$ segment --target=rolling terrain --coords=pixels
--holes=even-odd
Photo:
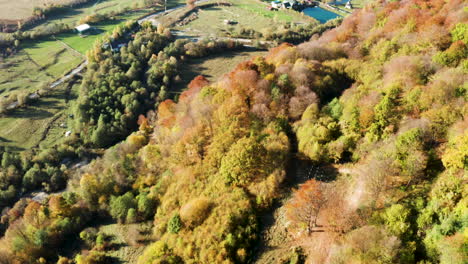
[[[462,0],[433,0],[373,1],[346,17],[321,24],[292,10],[268,11],[264,2],[243,0],[194,3],[152,16],[145,21],[120,21],[91,46],[84,46],[85,39],[60,34],[55,41],[34,43],[5,58],[7,67],[0,68],[10,75],[25,60],[35,60],[37,65],[23,65],[22,74],[38,72],[29,82],[51,81],[60,76],[65,66],[85,59],[87,63],[82,72],[58,85],[30,104],[20,94],[17,99],[23,106],[0,117],[0,144],[8,147],[0,150],[0,205],[3,209],[0,221],[0,264],[40,263],[85,264],[125,263],[149,264],[210,263],[342,263],[461,264],[467,262],[468,98],[468,5]],[[4,86],[3,94],[35,89],[18,83],[16,88]],[[82,47],[76,51],[60,46],[60,41]]]

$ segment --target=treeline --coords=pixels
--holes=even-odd
[[[290,24],[285,24],[281,26],[272,26],[264,28],[260,30],[251,28],[246,28],[242,26],[230,27],[224,34],[229,37],[271,41],[278,43],[283,43],[285,42],[294,44],[298,44],[308,40],[315,35],[319,36],[320,35],[327,30],[334,28],[341,24],[343,18],[338,18],[336,19],[330,20],[323,24],[317,22],[313,23],[297,24],[292,23]]]
[[[87,54],[89,63],[87,72],[83,80],[78,101],[74,108],[75,117],[74,131],[80,134],[85,143],[90,143],[99,147],[109,146],[123,139],[132,131],[136,129],[138,116],[155,107],[155,103],[160,102],[167,98],[171,84],[180,78],[177,74],[180,63],[187,57],[199,57],[227,50],[240,49],[240,45],[231,41],[205,41],[194,43],[184,40],[174,40],[169,30],[162,27],[156,30],[147,22],[129,43],[121,43],[116,40],[127,34],[135,25],[129,24],[122,28],[117,28],[112,35],[112,40],[108,39],[97,45]],[[123,46],[117,52],[110,47],[119,45]]]

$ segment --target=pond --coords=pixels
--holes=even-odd
[[[320,23],[324,23],[328,21],[329,20],[334,19],[338,17],[340,17],[340,15],[324,9],[320,7],[311,7],[304,9],[303,12],[306,15],[314,18],[320,22]]]
[[[349,1],[347,0],[336,0],[332,2],[329,2],[329,4],[334,5],[344,5]]]

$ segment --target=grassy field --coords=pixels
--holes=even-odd
[[[64,23],[73,27],[79,24],[80,19],[92,14],[107,14],[112,12],[121,13],[126,9],[135,10],[134,12],[127,12],[128,19],[134,19],[150,13],[154,11],[154,8],[142,8],[144,5],[144,0],[96,0],[77,8],[71,8],[57,15],[49,16],[47,20],[41,24],[30,30],[38,30],[54,23]],[[185,3],[183,0],[167,0],[168,6],[170,7]],[[160,7],[156,9],[162,9]]]
[[[45,70],[49,75],[57,79],[67,72],[74,68],[78,65],[84,60],[83,56],[72,49],[68,47],[59,41],[51,39],[37,42],[30,42],[26,43],[23,47],[25,51],[35,63]]]
[[[118,19],[116,20],[105,21],[98,24],[93,25],[96,32],[95,34],[91,34],[87,36],[82,37],[75,33],[64,33],[57,36],[57,38],[65,43],[77,51],[84,55],[86,51],[92,48],[97,39],[101,38],[108,32],[112,32],[115,27],[120,24],[125,23],[126,20],[122,19]]]
[[[260,32],[270,30],[274,27],[278,27],[287,23],[293,22],[298,23],[310,23],[316,21],[298,12],[288,10],[268,11],[263,3],[253,0],[237,0],[231,2],[233,6],[219,6],[203,9],[198,12],[198,19],[195,20],[183,26],[174,27],[178,30],[184,31],[188,35],[199,35],[218,36],[230,30],[236,30],[240,28],[249,28]],[[236,21],[237,25],[225,25],[224,20],[229,20]]]
[[[39,65],[35,64],[33,60],[29,57],[28,53],[23,50],[14,56],[6,58],[2,63],[0,61],[0,96],[8,96],[11,92],[27,90],[29,91],[37,88],[42,82],[50,82],[54,79],[45,71],[43,71]]]
[[[186,63],[184,63],[180,70],[180,74],[182,81],[172,88],[175,91],[180,91],[186,89],[190,81],[199,75],[202,75],[212,82],[216,81],[223,75],[230,72],[239,63],[255,56],[262,56],[266,54],[266,51],[240,51],[238,52],[228,52],[203,58],[191,59]]]
[[[27,42],[23,44],[23,48],[19,53],[7,58],[2,62],[0,62],[0,96],[8,96],[11,92],[20,91],[25,91],[32,92],[38,89],[44,83],[50,83],[59,78],[78,65],[84,60],[83,56],[60,42],[52,39],[31,42]]]
[[[93,47],[94,43],[103,36],[107,33],[111,33],[116,26],[123,24],[130,20],[135,20],[143,15],[147,14],[147,10],[138,10],[136,11],[129,11],[124,14],[116,16],[114,20],[109,20],[98,23],[92,25],[94,29],[94,33],[86,36],[82,37],[77,34],[72,32],[63,34],[57,35],[57,39],[62,41],[80,53],[84,55],[86,51]]]
[[[67,83],[59,86],[49,95],[40,99],[28,107],[15,110],[7,116],[0,118],[0,146],[5,146],[9,147],[13,150],[18,150],[28,149],[32,147],[41,145],[45,147],[51,146],[58,140],[63,137],[66,128],[60,127],[60,124],[66,122],[67,114],[69,103],[77,97],[78,89],[78,85],[69,85]]]

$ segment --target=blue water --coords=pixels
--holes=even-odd
[[[337,14],[324,9],[320,7],[310,7],[303,10],[303,13],[309,16],[314,18],[320,22],[320,23],[324,23],[328,21],[329,20],[334,19],[338,17],[340,17],[341,16]]]
[[[347,0],[336,0],[334,1],[329,3],[329,4],[334,5],[344,5],[349,1]]]

